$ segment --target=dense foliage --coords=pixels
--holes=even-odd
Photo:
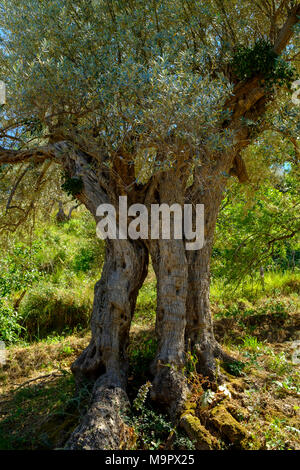
[[[277,55],[273,50],[272,44],[263,40],[258,40],[252,47],[242,46],[237,49],[234,54],[232,64],[234,73],[239,79],[244,80],[252,77],[258,74],[267,82],[267,86],[270,87],[275,84],[282,85],[286,84],[290,86],[292,81],[296,79],[295,70],[286,62],[277,56]]]

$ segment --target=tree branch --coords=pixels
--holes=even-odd
[[[300,10],[300,4],[298,3],[291,11],[291,12],[285,23],[279,32],[273,48],[274,52],[279,55],[284,49],[293,35],[293,27],[299,22]]]
[[[11,203],[14,195],[16,191],[18,186],[21,182],[24,177],[31,167],[31,165],[29,164],[17,179],[12,189],[11,190],[7,203],[6,207],[6,211],[11,208]]]
[[[15,164],[23,162],[28,160],[32,160],[36,162],[42,162],[48,159],[53,159],[55,156],[54,146],[46,146],[44,147],[40,147],[24,150],[11,150],[0,147],[0,164]]]

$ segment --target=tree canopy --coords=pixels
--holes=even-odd
[[[1,1],[1,56],[0,60],[1,74],[7,86],[7,103],[1,114],[1,128],[2,146],[6,148],[23,149],[58,141],[67,140],[75,143],[104,165],[111,166],[114,159],[122,158],[133,168],[136,181],[143,181],[145,176],[177,164],[180,155],[192,166],[201,160],[201,148],[219,151],[234,142],[234,131],[227,123],[232,113],[228,100],[237,82],[259,75],[269,93],[286,105],[286,112],[291,113],[290,92],[286,91],[275,91],[274,85],[290,85],[299,72],[299,34],[285,47],[292,33],[277,35],[289,17],[292,26],[297,20],[297,1],[258,1],[254,2],[222,1],[169,0],[164,2],[137,0],[129,1],[55,0],[49,1]],[[289,123],[279,122],[280,129],[295,130],[296,110]],[[257,123],[249,121],[248,126],[256,127]]]

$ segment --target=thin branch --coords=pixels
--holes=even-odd
[[[280,241],[292,238],[300,231],[300,229],[296,229],[294,230],[288,234],[277,237],[275,237],[267,242],[268,246],[270,246],[278,241]]]
[[[293,8],[290,14],[285,23],[279,32],[278,36],[275,42],[274,47],[273,49],[275,53],[280,54],[284,49],[290,40],[293,35],[293,28],[299,21],[298,17],[300,16],[300,5],[298,2],[298,5]]]
[[[51,377],[61,377],[65,375],[63,374],[54,373],[50,373],[41,376],[35,377],[37,378],[30,379],[24,382],[18,386],[13,390],[14,392],[27,385],[35,381]]]
[[[29,164],[17,179],[14,185],[11,190],[7,203],[6,207],[6,211],[11,208],[11,203],[14,195],[19,185],[24,177],[31,167],[31,164]]]
[[[11,150],[0,147],[0,164],[15,164],[23,162],[31,159],[36,162],[42,162],[48,159],[54,159],[55,155],[53,146],[46,146],[44,147],[40,147],[24,150]]]

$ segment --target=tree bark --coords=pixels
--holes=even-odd
[[[72,366],[72,371],[79,380],[85,377],[95,380],[104,373],[112,378],[112,382],[118,382],[123,385],[125,384],[128,365],[126,352],[129,340],[129,331],[139,289],[142,285],[147,273],[148,263],[148,256],[145,248],[142,243],[137,242],[133,243],[129,240],[107,240],[106,258],[102,273],[101,280],[96,283],[95,288],[94,302],[91,323],[92,338],[90,344]]]
[[[215,359],[219,358],[226,361],[233,362],[234,358],[225,353],[214,337],[213,322],[210,306],[210,262],[211,258],[217,219],[223,197],[223,193],[226,185],[226,178],[220,175],[212,180],[210,179],[202,179],[201,192],[198,185],[195,192],[192,188],[187,197],[190,202],[204,204],[205,216],[205,239],[203,249],[194,251],[187,251],[188,269],[188,284],[186,301],[187,323],[185,333],[185,342],[186,348],[191,350],[196,354],[198,361],[197,368],[200,373],[212,380],[216,378],[216,363]]]
[[[111,377],[103,375],[95,382],[91,402],[88,411],[78,426],[71,435],[65,446],[65,450],[113,450],[126,449],[130,441],[132,434],[131,429],[124,423],[124,417],[129,407],[129,401],[124,388],[113,382]]]
[[[155,375],[151,390],[151,398],[157,402],[166,406],[170,414],[174,416],[179,412],[187,394],[187,388],[182,371],[185,361],[184,333],[186,324],[186,305],[187,279],[187,264],[184,247],[182,240],[159,240],[155,248],[151,247],[150,252],[157,279],[157,314],[156,329],[158,340],[158,350],[154,366]]]
[[[207,242],[204,248],[198,252],[188,253],[189,270],[187,300],[187,324],[185,333],[186,347],[196,354],[198,360],[197,367],[198,372],[212,381],[216,379],[216,357],[227,362],[234,362],[235,359],[225,352],[216,340],[214,335],[213,326],[213,321],[210,306],[210,273],[211,243]],[[220,373],[218,378],[222,379]]]
[[[127,240],[109,240],[107,244],[106,258],[101,279],[96,285],[92,318],[91,323],[92,337],[89,345],[71,367],[76,379],[80,383],[86,378],[95,381],[93,389],[91,407],[82,422],[74,432],[67,444],[67,449],[119,449],[126,440],[126,433],[128,429],[122,418],[129,404],[125,389],[126,389],[128,365],[127,350],[129,339],[129,331],[139,289],[142,285],[147,273],[148,261],[148,255],[143,243]]]
[[[149,240],[149,250],[157,280],[157,298],[156,331],[158,339],[158,351],[152,368],[155,374],[151,390],[151,398],[167,408],[171,416],[175,417],[185,400],[188,391],[182,370],[185,363],[185,354],[184,335],[186,320],[187,266],[187,261],[183,239],[173,239],[173,231],[174,227],[171,219],[171,239]],[[183,206],[184,194],[181,182],[175,172],[171,171],[161,177],[156,188],[157,202],[161,204],[166,203],[171,206],[174,202]]]
[[[126,393],[127,372],[128,368],[126,352],[129,340],[129,331],[138,292],[146,276],[149,250],[157,280],[157,313],[156,330],[158,338],[158,349],[153,368],[154,376],[151,391],[151,397],[166,409],[173,418],[178,416],[187,397],[188,389],[183,370],[185,363],[187,348],[191,346],[196,350],[199,360],[199,370],[214,379],[215,371],[215,357],[221,354],[221,349],[214,337],[209,301],[209,265],[216,221],[225,183],[224,178],[220,178],[217,186],[211,184],[209,178],[205,192],[199,190],[199,181],[195,186],[195,193],[190,196],[193,202],[205,204],[205,247],[199,251],[185,251],[185,240],[175,240],[171,230],[171,240],[160,239],[156,240],[151,239],[146,242],[129,240],[113,240],[107,241],[106,259],[101,280],[95,285],[95,296],[91,326],[92,336],[90,344],[72,366],[72,370],[78,382],[86,378],[95,381],[93,391],[91,407],[79,427],[75,430],[67,444],[67,448],[118,449],[124,441],[127,429],[121,416],[129,405]],[[178,204],[183,208],[185,201],[185,183],[175,171],[171,170],[162,174],[150,184],[143,203],[150,204],[156,203]],[[86,192],[82,199],[86,205],[95,214],[95,207],[105,199],[102,195],[95,199],[95,180],[91,174],[85,183]]]

